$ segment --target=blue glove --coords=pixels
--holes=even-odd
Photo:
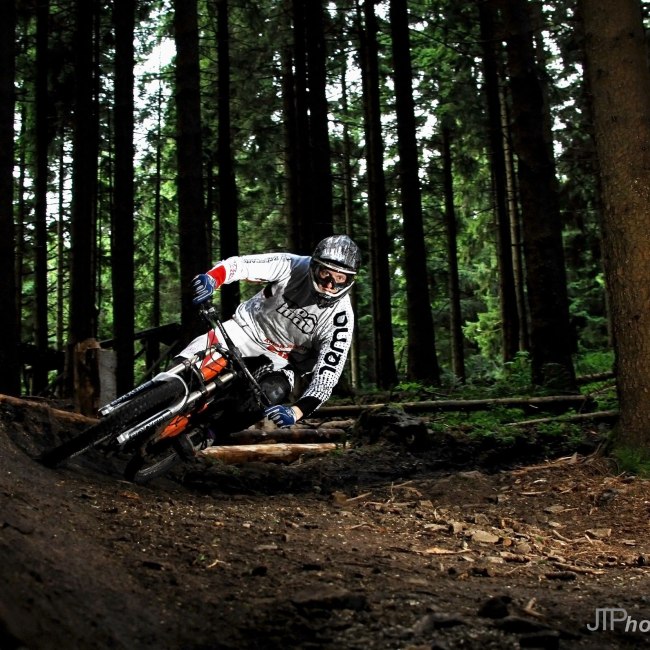
[[[200,305],[211,297],[216,287],[216,280],[207,274],[199,274],[192,280],[191,287],[194,294],[193,301],[193,305]]]
[[[281,405],[278,405],[267,408],[263,414],[272,421],[279,427],[287,427],[296,423],[296,416],[292,408]]]

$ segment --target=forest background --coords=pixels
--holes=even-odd
[[[364,250],[364,265],[354,292],[358,328],[347,380],[355,389],[391,388],[409,381],[425,386],[486,385],[525,367],[532,385],[551,391],[576,391],[576,374],[617,368],[624,434],[639,448],[650,446],[644,396],[650,383],[647,268],[647,175],[645,161],[650,101],[644,24],[648,19],[648,3],[631,0],[565,2],[528,0],[317,1],[313,0],[17,0],[0,6],[0,135],[1,393],[73,393],[76,355],[98,345],[116,350],[116,390],[122,394],[154,369],[170,347],[197,332],[189,288],[191,278],[229,255],[279,250],[309,254],[318,240],[334,232],[348,232]],[[256,287],[229,285],[219,294],[224,317]]]

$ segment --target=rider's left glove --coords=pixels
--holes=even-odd
[[[211,297],[216,287],[216,282],[214,278],[207,274],[199,274],[192,280],[191,287],[194,295],[193,300],[193,305],[198,305],[203,303]]]
[[[267,408],[263,414],[272,421],[279,427],[287,427],[296,423],[297,419],[294,410],[290,407],[282,405],[278,405]]]

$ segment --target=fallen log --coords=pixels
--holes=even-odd
[[[75,412],[58,409],[52,407],[37,398],[21,398],[5,395],[0,395],[0,404],[5,404],[21,410],[27,410],[38,411],[50,417],[62,422],[77,425],[92,425],[98,420]]]
[[[618,410],[607,410],[588,413],[582,413],[570,415],[564,415],[553,417],[539,418],[531,420],[524,420],[505,424],[504,426],[515,427],[520,426],[533,425],[551,422],[565,422],[588,421],[596,421],[615,422],[619,414]]]
[[[343,420],[338,420],[320,421],[316,428],[322,429],[329,428],[347,429],[355,425],[356,421],[356,417]],[[309,420],[304,420],[305,423],[309,422]]]
[[[590,383],[602,382],[616,379],[616,374],[612,371],[607,371],[609,372],[598,373],[587,375],[580,376],[576,378],[576,382],[580,385],[584,385]]]
[[[242,464],[254,461],[264,462],[292,463],[305,453],[316,454],[326,454],[342,446],[335,443],[308,443],[302,444],[278,443],[272,444],[224,445],[210,447],[200,452],[206,456],[219,460],[227,464]]]
[[[552,396],[475,399],[441,400],[428,400],[416,402],[392,402],[369,404],[337,405],[320,407],[311,417],[335,417],[357,415],[367,410],[390,407],[400,408],[406,412],[458,411],[472,411],[488,409],[494,407],[519,408],[527,410],[551,410],[575,408],[579,409],[590,407],[594,401],[588,396],[577,394]]]
[[[228,441],[234,444],[248,444],[255,443],[260,444],[283,443],[291,442],[302,443],[315,443],[340,440],[345,438],[346,433],[343,429],[331,427],[310,428],[298,427],[293,427],[282,429],[267,430],[255,428],[251,428],[230,434]],[[227,444],[224,440],[224,445]]]

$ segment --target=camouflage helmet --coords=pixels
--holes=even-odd
[[[350,290],[356,278],[360,265],[361,259],[360,250],[354,241],[346,235],[334,235],[324,239],[318,243],[314,251],[310,265],[310,273],[314,288],[320,297],[329,302],[338,300]],[[343,281],[336,281],[342,275],[346,276]],[[332,274],[336,274],[336,279]]]

